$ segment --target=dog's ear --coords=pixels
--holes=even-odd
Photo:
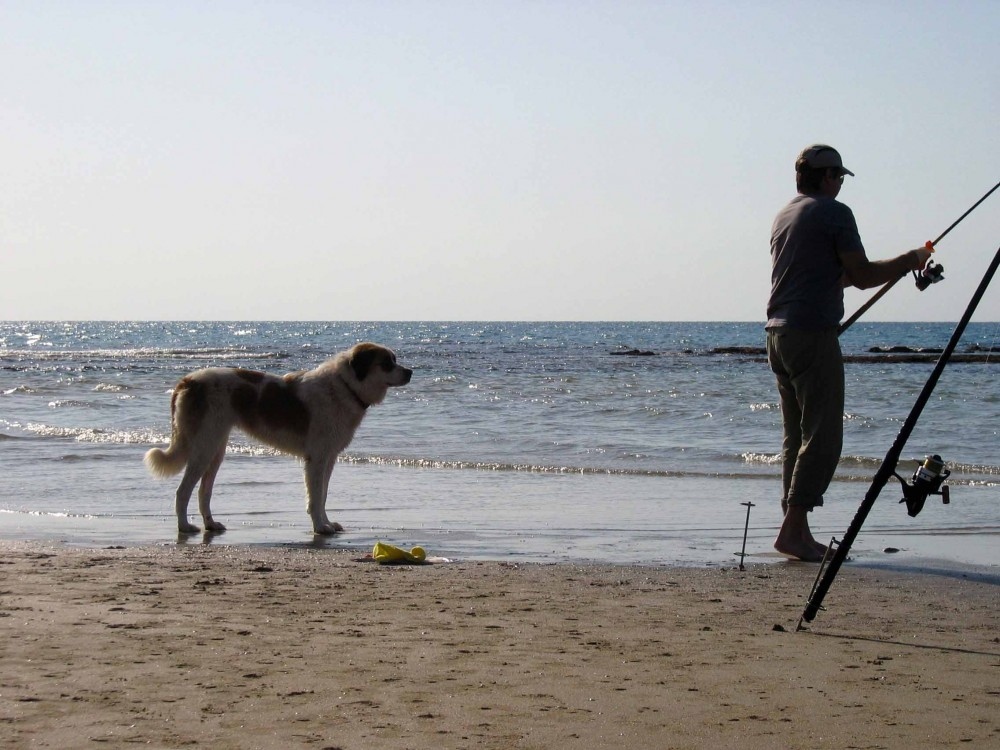
[[[350,364],[357,379],[361,381],[365,379],[372,367],[376,362],[381,352],[380,348],[372,344],[366,343],[355,346],[350,360]]]

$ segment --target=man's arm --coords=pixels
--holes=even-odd
[[[843,252],[838,256],[844,269],[847,283],[862,290],[882,285],[904,275],[909,271],[922,269],[932,251],[925,247],[921,247],[887,260],[870,261],[863,252]]]

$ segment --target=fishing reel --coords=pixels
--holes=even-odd
[[[940,456],[935,454],[927,457],[918,467],[909,482],[905,481],[898,473],[894,472],[894,476],[901,482],[904,497],[898,502],[906,504],[908,515],[915,518],[921,511],[928,496],[933,495],[941,495],[943,504],[950,504],[949,488],[942,485],[951,472],[944,468],[944,463]]]
[[[923,291],[932,284],[938,283],[944,279],[943,272],[943,266],[934,262],[933,260],[928,260],[923,269],[919,271],[913,271],[915,283],[919,291]]]

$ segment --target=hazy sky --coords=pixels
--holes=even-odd
[[[893,255],[934,238],[1000,179],[1000,1],[848,2],[434,1],[389,2],[0,0],[0,319],[762,320],[769,287],[769,231],[774,214],[794,193],[793,158],[809,142],[831,142],[853,171],[840,196],[855,212],[870,258]],[[878,303],[865,320],[957,320],[1000,242],[1000,190],[938,246],[947,281],[920,294],[907,280]],[[999,279],[975,319],[1000,320]],[[846,307],[855,310],[871,293],[850,291]]]

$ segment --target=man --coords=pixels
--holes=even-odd
[[[823,496],[836,470],[842,446],[844,395],[844,370],[837,329],[844,312],[843,287],[850,285],[863,289],[878,286],[924,266],[931,251],[921,247],[885,261],[868,260],[851,209],[836,200],[846,175],[855,175],[843,166],[840,154],[829,145],[817,144],[804,149],[795,162],[797,196],[776,215],[771,235],[772,287],[768,305],[766,331],[769,364],[777,379],[783,426],[782,473],[784,518],[773,546],[780,553],[799,560],[819,562],[827,548],[815,540],[809,528],[807,512],[823,504]]]

